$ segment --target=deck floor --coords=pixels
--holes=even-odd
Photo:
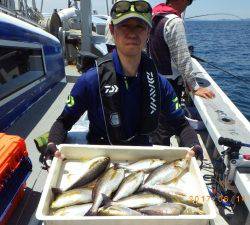
[[[49,130],[52,124],[60,114],[63,108],[68,95],[73,85],[72,83],[67,84],[64,82],[58,84],[37,102],[19,119],[15,123],[12,127],[8,129],[6,133],[11,134],[18,135],[25,138],[26,144],[29,154],[31,160],[33,165],[33,170],[30,176],[27,181],[27,188],[25,196],[20,205],[14,214],[9,222],[10,225],[14,225],[39,224],[34,218],[35,211],[40,198],[41,193],[47,176],[47,171],[43,170],[39,161],[39,153],[37,150],[33,141],[35,138]]]

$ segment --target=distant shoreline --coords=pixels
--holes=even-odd
[[[185,19],[186,22],[193,21],[202,21],[207,22],[211,21],[209,22],[220,21],[226,21],[224,22],[229,21],[243,21],[250,22],[250,18],[248,19],[187,19],[189,18]]]

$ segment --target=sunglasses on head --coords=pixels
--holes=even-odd
[[[188,3],[189,1],[188,5],[191,5],[193,1],[194,0],[189,0]]]
[[[114,17],[118,14],[123,13],[129,12],[131,11],[131,7],[133,4],[134,8],[134,12],[135,11],[139,13],[152,13],[152,9],[149,3],[145,1],[132,1],[134,2],[126,1],[119,1],[114,4],[111,11],[111,16]]]

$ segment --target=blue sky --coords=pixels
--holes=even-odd
[[[237,1],[229,0],[194,0],[193,4],[187,9],[186,16],[187,17],[211,13],[225,13],[232,14],[238,16],[242,18],[250,18],[250,0],[235,0]],[[67,0],[44,0],[43,12],[51,13],[54,8],[65,8],[67,5]],[[105,0],[92,0],[92,8],[96,9],[100,13],[106,13]],[[209,19],[222,18],[226,19],[229,18],[235,18],[231,16],[221,16],[217,17],[213,16],[214,17],[205,17]],[[156,4],[165,1],[155,0],[149,0],[149,1],[153,7]],[[40,5],[41,0],[37,0],[38,9]]]

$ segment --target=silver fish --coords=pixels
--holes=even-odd
[[[113,201],[116,201],[120,199],[128,196],[134,193],[139,187],[143,181],[144,177],[144,173],[142,172],[136,172],[138,173],[133,173],[126,177],[122,182],[113,199]]]
[[[163,203],[159,205],[156,205],[143,208],[139,209],[138,211],[144,214],[149,215],[178,215],[182,214],[182,212],[187,208],[183,205],[181,205],[177,203],[172,203],[166,202],[168,203]]]
[[[125,207],[124,207],[113,205],[114,206],[104,207],[100,208],[98,212],[98,215],[103,216],[139,216],[143,215],[139,212],[129,208]]]
[[[87,203],[89,204],[76,205],[63,208],[57,210],[52,212],[52,215],[63,216],[84,216],[88,211],[91,207],[92,205],[91,203]]]
[[[87,215],[96,215],[99,207],[102,203],[103,201],[103,195],[110,197],[113,192],[117,190],[117,189],[121,183],[125,176],[125,172],[124,169],[117,169],[113,167],[111,167],[100,179],[93,190],[93,194],[92,196],[93,200],[93,204]]]
[[[143,192],[144,193],[141,193],[124,198],[117,201],[108,203],[108,204],[113,205],[124,207],[133,208],[131,209],[138,208],[146,207],[148,206],[160,204],[166,202],[166,200],[165,198],[155,194]]]
[[[85,185],[89,183],[101,175],[106,169],[110,162],[110,158],[109,157],[105,157],[101,156],[103,157],[97,157],[82,163],[78,165],[75,169],[77,173],[78,174],[70,174],[70,173],[65,175],[65,180],[62,181],[67,185],[65,187],[61,188],[61,191],[65,191],[80,187]],[[77,164],[72,163],[72,166],[77,165]]]
[[[127,171],[134,172],[142,171],[146,173],[151,171],[162,165],[167,162],[165,160],[157,159],[142,159],[144,160],[140,160],[134,163],[132,163],[128,165],[120,165],[119,163],[118,167],[126,169]]]
[[[163,203],[159,205],[156,205],[143,208],[139,209],[138,211],[144,214],[151,215],[182,215],[180,214],[187,215],[204,215],[205,213],[204,211],[196,207],[189,206],[181,203],[167,202],[168,203]]]
[[[148,191],[152,193],[158,194],[166,198],[166,199],[170,199],[171,201],[175,201],[198,207],[202,206],[203,204],[202,198],[198,198],[201,199],[195,202],[192,197],[186,194],[181,190],[175,187],[171,187],[164,185],[155,185],[153,186],[147,186],[144,188],[143,189],[144,191]]]
[[[92,202],[92,189],[86,188],[78,188],[80,189],[75,189],[67,191],[61,194],[57,197],[56,197],[55,201],[53,201],[50,207],[52,209],[56,209],[73,205],[78,204],[88,203]]]
[[[149,175],[145,181],[143,187],[150,186],[152,186],[156,184],[165,184],[170,182],[177,178],[188,168],[190,161],[190,159],[181,159],[183,160],[178,160],[170,164],[164,164],[156,169],[152,172]]]

